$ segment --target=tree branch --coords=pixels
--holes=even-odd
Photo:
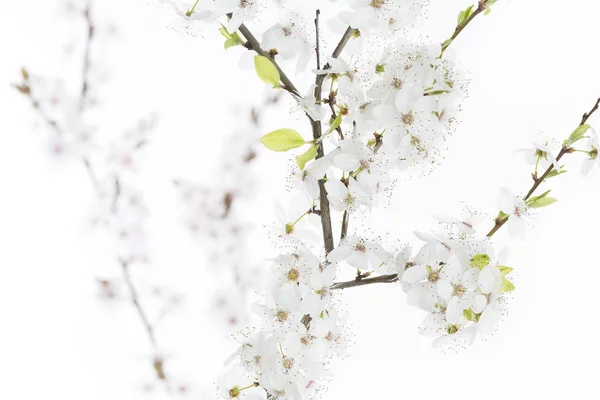
[[[327,197],[327,192],[325,188],[325,179],[319,180],[321,222],[325,249],[327,254],[333,250],[334,245],[329,201]],[[317,149],[317,155],[316,159],[322,158],[324,155],[323,141],[319,140],[322,134],[322,126],[320,121],[315,121],[309,116],[312,125],[313,137],[318,144]],[[332,58],[336,58],[341,54],[351,35],[354,30],[349,26],[332,54]],[[315,85],[314,97],[319,101],[322,96],[322,87],[326,74],[321,74],[316,76]],[[330,69],[331,66],[328,62],[323,69]],[[316,45],[318,53],[320,50],[320,45],[318,41]]]
[[[301,97],[300,93],[293,83],[270,54],[262,49],[259,42],[245,25],[246,24],[241,24],[239,28],[240,33],[242,34],[247,41],[247,45],[254,51],[258,54],[267,58],[271,61],[278,71],[280,75],[281,82],[283,83],[285,89],[294,95]],[[233,14],[227,14],[228,17],[231,18]]]
[[[524,201],[528,200],[535,191],[540,185],[547,177],[551,173],[554,168],[554,164],[550,164],[550,165],[541,177],[534,179],[534,183],[527,193],[523,199]],[[580,126],[584,125],[587,121],[600,106],[600,98],[598,98],[596,102],[592,108],[589,112],[583,114],[581,121],[579,125]],[[487,235],[489,238],[493,235],[507,222],[508,218],[501,219],[497,219],[494,226]],[[556,158],[557,162],[566,154],[570,153],[571,149],[567,146],[563,146],[560,151]]]
[[[357,279],[351,281],[334,283],[329,289],[342,289],[360,286],[377,283],[392,283],[398,281],[398,277],[397,274],[390,274],[388,275],[383,275],[372,278],[362,279],[357,278]],[[531,197],[531,196],[538,187],[546,178],[554,168],[553,164],[551,164],[541,177],[536,179],[535,180],[533,185],[524,198],[525,201]],[[600,107],[600,99],[599,97],[591,110],[583,115],[579,126],[584,125],[587,121]],[[493,236],[506,222],[509,218],[504,218],[504,219],[496,221],[495,225],[486,236],[489,237]],[[557,161],[561,159],[566,154],[570,153],[572,150],[564,145],[557,157]]]
[[[314,19],[316,34],[316,45],[315,49],[316,55],[317,69],[320,69],[321,62],[320,61],[320,50],[319,29],[319,21],[320,11],[318,8],[316,11],[315,21]]]
[[[441,56],[444,52],[450,45],[474,18],[482,12],[486,10],[488,0],[479,0],[477,9],[473,12],[469,18],[461,25],[457,25],[453,34],[449,39],[445,41],[442,45]]]
[[[95,27],[91,18],[91,2],[87,4],[83,14],[85,20],[87,29],[87,33],[84,54],[82,72],[82,83],[79,106],[81,111],[85,108],[85,104],[89,88],[89,73],[91,65],[91,46],[95,31]]]
[[[238,29],[247,41],[247,46],[258,54],[267,57],[279,71],[281,80],[284,85],[284,88],[297,97],[301,97],[299,91],[287,76],[271,55],[262,49],[259,42],[243,23]],[[319,180],[320,198],[320,212],[325,250],[328,254],[334,247],[333,237],[331,223],[330,208],[324,180]],[[349,26],[332,54],[332,58],[337,58],[347,43],[353,31]],[[322,126],[320,121],[315,121],[307,114],[306,114],[310,121],[314,140],[320,139],[322,132]],[[317,75],[316,80],[316,87],[314,93],[317,100],[321,100],[322,85],[326,75]],[[316,159],[322,158],[324,155],[323,143],[319,140]],[[318,54],[320,51],[320,44],[317,40],[316,49]],[[318,17],[314,22],[318,29]],[[332,67],[328,64],[326,64],[324,70]],[[230,19],[233,14],[226,14]],[[319,57],[318,62],[321,62]],[[319,13],[317,11],[317,18]]]
[[[360,279],[356,279],[352,281],[343,282],[335,283],[329,288],[332,290],[343,289],[377,283],[390,283],[397,282],[398,278],[397,274],[390,274],[386,275],[383,275],[371,278]]]
[[[157,375],[160,380],[167,381],[167,378],[165,373],[163,360],[159,353],[153,325],[150,322],[145,311],[140,302],[137,290],[133,283],[129,270],[129,264],[127,261],[120,259],[119,262],[122,268],[123,276],[130,293],[131,302],[134,306],[147,333],[147,335],[155,354],[153,362],[153,366]]]

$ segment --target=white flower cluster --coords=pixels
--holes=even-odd
[[[327,366],[337,357],[345,353],[347,339],[344,332],[345,320],[332,302],[331,287],[334,282],[337,264],[321,260],[305,248],[299,248],[294,253],[277,256],[271,267],[273,276],[266,304],[255,304],[252,309],[265,321],[259,331],[242,338],[240,347],[229,361],[239,358],[239,365],[234,366],[222,376],[218,383],[220,396],[224,398],[236,398],[243,394],[245,398],[296,399],[314,397],[322,387],[327,374]]]
[[[257,72],[264,81],[291,94],[295,102],[295,109],[309,116],[315,136],[311,140],[291,129],[281,129],[263,136],[261,142],[270,150],[285,151],[308,145],[308,150],[296,157],[297,164],[289,184],[305,197],[303,208],[282,207],[279,216],[278,235],[294,250],[277,256],[272,264],[273,279],[268,288],[265,304],[257,304],[252,308],[265,321],[259,330],[245,336],[231,360],[238,358],[239,365],[231,367],[218,382],[221,398],[301,399],[314,396],[327,380],[330,366],[336,355],[342,354],[345,345],[344,324],[332,300],[332,290],[375,282],[398,282],[406,293],[408,303],[429,313],[419,328],[422,334],[433,337],[433,346],[445,348],[472,343],[477,336],[493,333],[504,312],[508,294],[515,287],[506,277],[513,269],[505,265],[503,253],[496,255],[488,237],[475,237],[479,214],[467,213],[460,218],[440,217],[445,229],[438,232],[416,234],[424,243],[414,257],[410,246],[391,251],[378,239],[359,233],[347,235],[350,217],[369,212],[388,195],[398,174],[438,164],[447,135],[453,131],[461,101],[466,91],[465,80],[456,69],[446,50],[454,36],[442,45],[415,43],[398,36],[402,30],[410,27],[425,2],[406,0],[351,0],[338,2],[342,11],[328,24],[331,31],[343,34],[335,52],[312,70],[315,83],[302,96],[272,63],[296,60],[296,73],[303,72],[314,58],[315,38],[309,38],[299,16],[288,12],[283,20],[269,27],[258,42],[241,24],[254,21],[265,1],[216,1],[194,3],[191,14],[200,3],[206,21],[223,21],[221,32],[226,38],[225,48],[243,44],[261,55],[255,61]],[[523,199],[503,189],[498,199],[501,211],[496,219],[496,229],[507,222],[511,235],[520,236],[531,209],[549,204],[554,200],[543,195]],[[560,167],[548,141],[526,151],[536,166]],[[321,259],[314,253],[321,253],[310,238],[314,236],[301,225],[304,220],[321,216],[326,253]],[[336,271],[345,264],[358,272],[354,281],[334,283]],[[458,25],[462,26],[476,9],[478,14],[495,1],[484,1],[461,12]],[[336,248],[332,230],[327,225],[329,218],[342,221],[341,239]],[[585,151],[593,159],[597,159],[597,138],[592,136]],[[375,38],[385,48],[364,52],[365,44]],[[277,1],[279,6],[290,2]]]
[[[312,254],[299,226],[304,217],[319,215],[318,207],[323,179],[328,201],[334,211],[349,215],[370,210],[386,193],[393,181],[391,174],[421,164],[434,162],[445,137],[451,130],[464,88],[451,63],[440,57],[441,45],[420,45],[401,41],[386,48],[376,62],[366,63],[329,57],[327,67],[315,71],[316,75],[323,75],[324,87],[332,88],[325,97],[336,114],[320,141],[334,149],[294,170],[291,185],[302,192],[313,205],[295,215],[285,215],[290,220],[282,221],[281,236],[297,248],[290,254],[278,255],[273,264],[274,279],[268,290],[266,305],[254,305],[254,311],[265,320],[259,332],[249,336],[236,353],[241,365],[226,372],[219,382],[219,393],[224,398],[246,397],[293,399],[312,397],[327,379],[329,366],[336,355],[342,354],[346,341],[343,332],[343,322],[331,301],[331,293],[338,264],[343,262],[368,274],[403,271],[407,264],[400,262],[403,254],[386,251],[377,240],[348,236],[323,260]],[[305,112],[314,120],[323,120],[328,112],[324,104],[318,104],[313,85],[303,98],[297,97],[298,109]],[[439,301],[438,313],[442,314],[449,299]]]
[[[496,257],[488,238],[480,239],[472,235],[465,234],[458,224],[453,224],[442,234],[417,233],[418,237],[426,242],[412,259],[409,246],[402,251],[397,272],[407,293],[407,302],[427,312],[427,316],[419,328],[422,334],[435,338],[433,345],[443,349],[472,344],[477,335],[486,335],[493,332],[503,313],[506,305],[506,292],[513,290],[514,286],[504,277],[513,269],[504,265],[505,257],[502,252]],[[472,226],[464,225],[470,230]]]

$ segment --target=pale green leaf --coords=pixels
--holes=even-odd
[[[227,39],[231,39],[231,36],[225,26],[221,25],[221,28],[218,29],[221,34]]]
[[[263,136],[260,140],[266,148],[271,150],[280,152],[285,151],[302,146],[306,143],[302,136],[299,133],[292,129],[280,129],[269,133]]]
[[[545,179],[548,179],[562,174],[567,172],[567,170],[563,170],[561,165],[561,170],[559,171],[555,169],[554,169],[547,175]]]
[[[585,134],[590,127],[590,125],[586,124],[582,125],[581,125],[575,129],[566,141],[564,146],[570,146],[577,142],[585,137]]]
[[[231,47],[237,46],[241,44],[241,42],[237,39],[233,37],[229,39],[227,39],[224,43],[224,49],[226,50]]]
[[[336,118],[331,124],[328,130],[325,134],[326,135],[332,132],[339,127],[342,121],[342,115],[340,114],[338,114]]]
[[[547,190],[547,191],[541,194],[542,195],[534,196],[530,197],[527,201],[528,206],[529,205],[535,201],[536,201],[545,197],[549,194],[551,190]]]
[[[274,86],[279,86],[280,80],[280,76],[279,72],[273,63],[266,57],[257,54],[254,58],[255,69],[259,77],[265,82]]]
[[[554,198],[550,197],[545,197],[537,199],[530,203],[528,205],[533,208],[538,208],[545,207],[554,203],[558,201]]]
[[[505,278],[503,278],[501,286],[499,291],[502,292],[510,292],[514,290],[515,288],[515,287],[512,282],[511,282]]]
[[[478,317],[471,309],[467,309],[463,310],[463,315],[467,320],[477,322],[479,318]]]
[[[317,156],[317,150],[316,145],[313,145],[309,147],[309,148],[306,152],[296,157],[296,160],[298,165],[301,170],[303,170],[307,162],[308,162],[313,159]]]
[[[490,263],[490,256],[486,254],[476,254],[470,261],[470,266],[473,267],[477,268],[480,270],[482,269]]]
[[[513,271],[513,268],[505,266],[498,266],[498,267],[501,272],[502,277],[504,277],[512,271]]]

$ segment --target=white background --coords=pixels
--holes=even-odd
[[[22,64],[42,75],[60,74],[67,28],[55,1],[4,2],[0,19],[0,77],[0,184],[0,398],[125,399],[147,397],[139,388],[151,379],[145,335],[127,301],[109,307],[98,300],[94,279],[100,270],[111,274],[113,261],[84,226],[92,191],[84,171],[78,164],[57,166],[41,147],[42,131],[36,130],[28,104],[8,85],[18,80],[18,69]],[[458,354],[441,354],[416,332],[423,314],[404,305],[404,296],[397,286],[376,285],[348,290],[343,296],[356,335],[348,357],[338,365],[327,398],[415,398],[476,399],[574,397],[595,398],[598,394],[596,375],[599,356],[597,311],[600,184],[600,171],[580,179],[577,156],[566,156],[568,174],[552,179],[548,186],[560,202],[540,211],[524,242],[513,241],[503,229],[494,239],[499,247],[508,245],[517,288],[508,316],[494,336]],[[174,177],[215,180],[213,148],[231,127],[231,106],[261,98],[263,87],[251,72],[237,72],[241,48],[223,53],[221,38],[207,28],[204,39],[184,37],[166,28],[173,16],[140,0],[112,0],[100,7],[103,20],[112,20],[120,29],[105,59],[110,76],[103,97],[111,114],[104,122],[108,127],[125,126],[149,110],[157,110],[162,121],[147,151],[142,174],[152,210],[153,267],[138,273],[140,279],[160,281],[187,297],[180,313],[164,323],[158,333],[170,355],[171,374],[191,383],[195,391],[191,398],[200,398],[203,388],[209,391],[223,360],[233,349],[209,323],[202,294],[211,287],[205,278],[201,244],[193,242],[177,221],[177,197],[169,181]],[[459,211],[460,200],[493,214],[497,211],[494,199],[501,185],[523,194],[530,185],[529,168],[512,151],[529,146],[532,134],[540,130],[562,141],[600,95],[596,30],[600,6],[591,0],[556,1],[522,0],[499,3],[489,17],[478,17],[453,45],[461,68],[470,72],[470,96],[464,103],[463,123],[450,141],[444,165],[426,177],[399,182],[390,207],[375,214],[373,228],[408,242],[413,230],[433,227],[433,213]],[[433,41],[442,42],[452,32],[458,11],[469,4],[463,0],[434,0],[422,29]],[[283,195],[285,155],[260,153],[266,188],[258,215],[269,217],[273,198]],[[276,128],[297,117],[285,115],[267,122],[265,130]],[[266,239],[257,238],[257,248],[264,248]],[[589,121],[596,126],[600,113]]]

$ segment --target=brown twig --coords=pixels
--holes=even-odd
[[[267,58],[271,61],[278,71],[280,75],[281,82],[283,83],[283,88],[288,91],[293,95],[301,97],[300,93],[293,83],[270,54],[261,48],[260,44],[255,37],[245,25],[246,24],[241,24],[239,28],[240,33],[242,34],[247,41],[247,46],[258,54]],[[227,14],[228,17],[231,18],[232,14]]]
[[[129,264],[127,261],[120,259],[119,262],[122,268],[123,276],[129,291],[132,304],[136,310],[145,329],[150,343],[155,353],[153,363],[153,367],[158,378],[166,382],[167,378],[164,368],[164,360],[159,354],[157,342],[154,331],[154,327],[148,318],[144,309],[140,302],[137,290],[134,284],[129,271]]]
[[[333,289],[342,289],[360,286],[377,283],[390,283],[397,282],[398,278],[397,274],[389,274],[365,279],[356,279],[351,281],[334,283],[330,288]],[[537,188],[546,178],[554,168],[553,164],[551,164],[541,177],[536,179],[532,187],[524,198],[525,202],[532,195]],[[595,104],[590,111],[584,114],[579,125],[580,126],[584,125],[587,121],[600,107],[600,99],[599,97]],[[506,222],[508,218],[496,220],[495,225],[486,236],[489,237],[493,236]],[[570,153],[570,148],[565,146],[564,145],[557,157],[557,161],[561,159],[565,154]]]
[[[333,235],[331,222],[330,207],[325,186],[325,182],[323,179],[319,181],[320,195],[320,203],[322,230],[326,254],[332,251],[334,247]],[[340,55],[355,29],[348,27],[332,54],[332,58],[336,58]],[[315,83],[316,85],[314,94],[316,99],[321,99],[322,93],[322,86],[327,74],[321,74],[316,77]],[[313,137],[316,141],[322,136],[322,126],[320,121],[315,121],[310,118],[313,131]],[[324,157],[323,141],[319,140],[317,148],[317,159]],[[323,69],[326,70],[332,68],[328,62]],[[317,49],[319,49],[319,44],[317,41]]]
[[[91,46],[95,32],[95,28],[91,16],[91,2],[89,2],[86,7],[83,13],[83,16],[86,22],[87,32],[84,54],[82,72],[82,85],[81,89],[79,106],[81,111],[85,108],[87,95],[89,91],[89,74],[91,66]]]
[[[319,21],[320,11],[318,8],[316,11],[315,21],[314,19],[316,35],[316,44],[315,51],[316,55],[317,69],[320,69],[321,62],[320,61],[320,49],[319,42],[320,44],[319,35],[320,35],[319,30]]]
[[[389,274],[387,275],[383,275],[371,278],[360,279],[356,279],[351,281],[335,283],[329,288],[333,290],[338,289],[344,289],[354,287],[362,286],[377,283],[392,283],[398,281],[398,274]]]
[[[554,164],[550,164],[550,165],[546,170],[543,175],[538,178],[535,178],[532,186],[527,193],[523,200],[527,201],[535,191],[546,178],[551,173],[554,168]],[[587,121],[600,106],[600,98],[598,98],[596,102],[592,108],[589,112],[583,114],[580,124],[578,126],[584,125]],[[489,232],[486,236],[490,237],[496,233],[507,221],[508,217],[502,218],[497,218],[494,226]],[[563,145],[559,153],[556,158],[557,163],[565,154],[571,153],[570,147]]]
[[[456,26],[455,30],[452,36],[442,44],[441,54],[445,53],[444,52],[450,45],[474,18],[482,12],[486,10],[488,0],[481,0],[478,2],[478,6],[475,10],[465,22],[461,24]]]
[[[326,254],[332,251],[334,247],[333,234],[332,230],[330,206],[325,187],[325,179],[319,180],[321,221],[323,237]],[[316,160],[324,156],[323,140],[319,140],[322,134],[322,125],[320,121],[316,121],[309,117],[311,123],[313,134],[313,139],[318,143]],[[337,58],[343,49],[349,39],[353,29],[349,27],[332,54],[332,58]],[[317,100],[321,99],[322,93],[322,87],[326,74],[321,74],[316,76],[314,95]],[[316,46],[317,52],[320,52],[320,44],[318,40]],[[328,62],[324,67],[325,70],[332,68]]]

